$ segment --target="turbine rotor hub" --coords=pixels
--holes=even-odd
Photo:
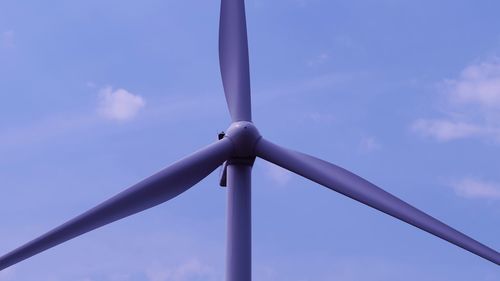
[[[252,122],[244,121],[239,121],[237,122],[233,122],[227,130],[225,136],[231,140],[233,144],[234,148],[234,158],[255,158],[255,146],[258,141],[261,137],[260,133]]]

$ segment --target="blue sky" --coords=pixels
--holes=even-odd
[[[500,249],[500,79],[500,4],[496,1],[397,1],[247,0],[247,9],[254,122],[265,137],[282,145],[323,158],[351,170],[410,203],[497,250]],[[0,3],[0,99],[0,253],[4,253],[76,215],[187,154],[215,140],[218,132],[230,126],[219,73],[217,51],[219,1],[21,1],[5,0]],[[253,210],[253,280],[327,281],[334,280],[500,280],[499,267],[430,235],[258,159],[254,167]],[[0,273],[0,280],[158,281],[224,280],[225,192],[218,185],[218,171],[199,184],[172,201],[70,241]]]

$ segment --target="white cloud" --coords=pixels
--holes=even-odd
[[[302,119],[301,117],[300,122],[308,123],[311,122],[321,124],[329,124],[335,122],[336,118],[333,114],[329,113],[315,112],[309,112],[302,114]]]
[[[108,280],[111,281],[128,281],[132,280],[130,274],[124,273],[114,273],[109,276],[108,275]]]
[[[138,113],[145,105],[145,101],[141,96],[131,93],[124,89],[119,89],[113,90],[112,87],[106,87],[101,89],[99,95],[99,112],[105,117],[109,119],[123,121],[130,120],[134,118]]]
[[[489,182],[479,180],[471,178],[466,178],[459,181],[453,182],[451,186],[455,191],[458,196],[471,199],[500,199],[500,184]]]
[[[6,48],[13,48],[15,45],[15,35],[14,31],[10,30],[2,32],[1,37],[1,45]]]
[[[455,80],[448,80],[445,82],[449,90],[449,95],[450,101],[463,104],[476,104],[482,107],[490,108],[493,107],[500,108],[500,60],[495,58],[492,61],[471,65],[465,68],[461,73],[459,79]]]
[[[92,126],[98,121],[94,116],[90,116],[79,114],[69,115],[71,114],[61,114],[45,118],[41,117],[34,123],[23,126],[16,126],[0,130],[0,148],[11,149],[16,146],[21,147],[30,144],[39,144],[51,139],[73,133],[83,130]]]
[[[311,67],[314,66],[323,64],[329,60],[330,59],[330,55],[328,53],[324,52],[311,59],[310,58],[307,62],[307,65]]]
[[[500,142],[500,59],[494,57],[493,59],[468,66],[462,71],[457,79],[446,80],[441,83],[445,98],[445,103],[444,105],[446,116],[439,118],[429,119],[421,118],[415,121],[411,127],[413,131],[423,136],[430,137],[442,142],[467,138],[478,138]]]
[[[0,272],[0,281],[9,281],[14,280],[15,272],[15,271],[14,267],[10,267],[5,269],[1,271]]]
[[[309,1],[307,0],[295,0],[295,2],[299,7],[303,7],[307,6],[307,5]]]
[[[376,137],[369,136],[371,137],[365,137],[361,139],[360,146],[361,150],[365,152],[368,152],[380,149],[381,146],[375,138]]]
[[[424,136],[432,137],[439,141],[443,142],[462,138],[483,136],[489,134],[492,130],[479,125],[473,124],[457,121],[452,121],[444,119],[419,119],[414,122],[412,126],[412,130]]]
[[[292,175],[289,171],[283,168],[272,163],[266,161],[265,164],[265,171],[267,176],[274,182],[279,186],[283,186],[290,182]]]
[[[100,103],[98,112],[93,108],[90,110],[81,110],[78,108],[69,109],[73,112],[58,112],[55,107],[51,116],[40,116],[34,121],[30,123],[14,124],[7,126],[0,127],[0,155],[5,151],[13,151],[14,148],[21,148],[33,145],[41,145],[50,144],[52,139],[70,138],[74,138],[76,134],[82,133],[89,129],[92,130],[103,125],[101,118],[102,110]],[[181,95],[157,100],[148,109],[146,118],[151,121],[165,120],[161,122],[169,122],[178,123],[194,117],[199,118],[209,117],[217,113],[217,104],[214,103],[214,99],[204,96],[196,96]],[[186,112],[193,112],[197,114],[196,116],[183,114]]]
[[[212,268],[202,263],[197,259],[192,259],[174,268],[168,267],[155,265],[146,271],[146,275],[150,281],[186,281],[194,279],[198,280],[199,279],[208,280],[212,279],[213,272]]]

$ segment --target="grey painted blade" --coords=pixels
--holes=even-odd
[[[219,29],[219,58],[222,80],[227,103],[230,113],[233,122],[240,121],[251,121],[251,107],[250,88],[249,65],[247,35],[244,0],[221,0],[220,22]]]
[[[225,138],[202,149],[178,161],[150,177],[145,179],[84,213],[56,228],[16,249],[0,258],[0,271],[12,265],[75,237],[115,221],[155,206],[175,197],[203,179],[230,157],[233,150],[233,146],[230,140]]]
[[[494,250],[441,222],[358,176],[340,167],[308,155],[298,152],[283,148],[262,138],[256,145],[256,154],[260,157],[302,176],[360,202],[392,216],[454,244],[494,263],[500,266],[500,254]]]

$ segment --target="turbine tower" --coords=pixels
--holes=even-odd
[[[252,123],[248,49],[244,0],[222,0],[220,18],[219,41],[219,59],[224,91],[232,122],[225,135],[221,135],[219,140],[197,151],[127,189],[89,210],[5,255],[0,258],[0,271],[21,261],[73,238],[110,223],[150,208],[170,200],[195,185],[222,164],[224,168],[222,183],[227,183],[227,232],[226,281],[251,281],[251,176],[252,166],[257,156],[326,187],[414,226],[458,246],[495,264],[500,266],[500,253],[458,231],[358,176],[342,168],[309,155],[284,148],[262,137],[254,124]]]

